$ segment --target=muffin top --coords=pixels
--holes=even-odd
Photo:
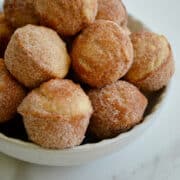
[[[164,63],[165,63],[171,54],[171,50],[167,40],[164,36],[158,35],[154,33],[150,32],[136,32],[138,33],[133,33],[131,34],[131,38],[134,50],[134,61],[132,66],[126,77],[132,81],[135,81],[140,80],[144,78],[154,71],[155,71]]]

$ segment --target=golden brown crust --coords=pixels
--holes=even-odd
[[[27,87],[31,88],[39,86],[41,83],[56,77],[61,78],[65,77],[68,72],[70,64],[70,59],[66,49],[65,43],[59,37],[56,32],[48,28],[32,25],[28,25],[21,28],[17,29],[13,35],[5,53],[5,62],[8,69],[19,81]]]
[[[154,33],[148,32],[140,32],[136,33],[132,33],[131,35],[131,39],[133,44],[135,57],[134,58],[134,62],[131,68],[127,74],[126,79],[145,91],[154,91],[158,90],[167,85],[174,72],[174,63],[172,51],[170,46],[167,40],[164,36],[160,36]]]
[[[35,12],[34,5],[34,0],[5,0],[4,5],[4,10],[7,21],[9,21],[12,26],[16,28],[24,26],[28,24],[38,24],[39,22],[39,20]]]
[[[145,91],[156,91],[166,86],[173,75],[175,70],[175,66],[173,57],[171,52],[171,54],[169,58],[167,58],[166,62],[165,62],[155,71],[151,73],[143,79],[140,80],[135,83],[135,85],[139,87],[141,89]]]
[[[4,57],[4,53],[6,48],[11,36],[12,35],[14,30],[13,29],[8,23],[5,19],[4,13],[0,13],[0,57]]]
[[[97,19],[101,19],[113,21],[119,25],[125,27],[123,26],[127,26],[128,18],[127,12],[126,9],[121,0],[98,0],[98,12],[96,18]]]
[[[147,99],[136,87],[129,83],[124,81],[117,81],[117,82],[107,86],[101,89],[91,90],[88,94],[92,103],[94,110],[90,123],[89,128],[90,132],[98,138],[100,139],[111,138],[116,136],[120,133],[126,131],[134,126],[141,121],[145,110],[147,106]]]
[[[26,94],[24,89],[9,73],[6,68],[2,59],[0,59],[0,123],[10,120],[16,114],[18,105],[19,105],[25,96]]]
[[[56,30],[59,34],[64,35],[74,35],[91,23],[95,20],[95,17],[97,13],[97,0],[62,0],[58,1],[54,0],[36,0],[35,5],[37,11],[40,17],[41,21],[41,23],[50,27]]]
[[[34,142],[46,148],[60,149],[72,147],[80,144],[84,138],[87,127],[88,126],[90,117],[92,113],[92,108],[91,103],[88,97],[84,92],[79,85],[74,84],[71,80],[65,80],[55,79],[41,85],[40,88],[34,90],[25,98],[20,106],[19,105],[18,111],[24,118],[24,123],[28,134],[30,139]]]
[[[133,48],[129,36],[115,23],[111,21],[103,20],[98,20],[87,28],[78,36],[73,45],[72,56],[72,61],[73,67],[75,71],[82,81],[88,84],[93,87],[102,87],[106,85],[114,82],[125,75],[129,69],[132,64],[133,60]]]

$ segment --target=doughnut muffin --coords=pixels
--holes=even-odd
[[[35,2],[35,6],[36,10],[38,13],[42,24],[50,27],[54,29],[61,35],[70,36],[70,35],[74,35],[84,28],[85,27],[93,22],[97,13],[97,6],[98,8],[97,0],[45,0],[36,0]]]
[[[118,24],[119,26],[126,27],[128,22],[128,15],[126,9],[121,0],[98,0],[98,12],[96,18],[96,19],[100,19],[109,20],[114,22]]]
[[[127,74],[125,79],[134,84],[144,91],[149,91],[147,92],[156,91],[162,88],[167,85],[172,76],[174,72],[174,63],[172,51],[170,45],[165,37],[151,32],[147,32],[143,31],[143,32],[132,33],[131,36],[132,43],[134,48],[134,62],[131,68]]]
[[[91,90],[88,94],[92,103],[94,110],[90,123],[89,128],[90,133],[99,139],[113,138],[123,132],[128,130],[133,127],[141,121],[143,117],[143,115],[148,103],[146,98],[136,87],[129,83],[124,81],[119,81],[100,89]]]
[[[92,108],[91,103],[88,97],[84,92],[79,85],[74,84],[71,80],[65,80],[55,79],[47,82],[41,85],[39,89],[34,89],[23,101],[21,105],[18,108],[18,112],[23,116],[24,120],[25,127],[30,140],[39,145],[46,148],[57,149],[61,149],[73,147],[77,145],[80,145],[84,138],[86,130],[88,126],[90,117],[92,113]]]
[[[18,105],[21,103],[26,94],[26,93],[23,87],[10,75],[5,66],[3,59],[0,59],[0,123],[6,122],[7,121],[14,117],[15,113],[16,115]]]
[[[33,88],[39,86],[43,82],[47,81],[53,78],[64,78],[68,72],[70,64],[70,59],[66,49],[65,43],[63,42],[55,31],[48,28],[39,26],[32,25],[28,25],[23,27],[16,30],[11,39],[7,47],[5,54],[5,63],[8,69],[15,78],[24,85],[29,88]]]
[[[102,87],[108,84],[110,84],[116,81],[122,77],[127,73],[133,62],[133,47],[129,37],[125,31],[115,23],[111,21],[107,20],[98,20],[84,30],[75,40],[72,51],[71,55],[73,68],[76,73],[81,80],[86,83],[92,87]]]
[[[6,18],[12,26],[16,28],[24,26],[28,24],[38,24],[39,22],[39,20],[36,14],[34,7],[34,0],[5,0],[4,3],[4,10]]]
[[[13,33],[13,29],[6,20],[4,14],[5,13],[0,13],[0,57],[4,58],[2,57],[4,57],[4,53],[6,48],[11,36]]]

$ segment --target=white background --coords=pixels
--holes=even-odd
[[[141,137],[130,145],[113,155],[84,166],[70,167],[67,168],[63,167],[43,167],[22,162],[0,154],[0,180],[49,180],[47,179],[55,180],[85,180],[101,180],[99,179],[108,180],[179,180],[180,178],[180,101],[180,85],[179,81],[180,77],[180,0],[124,0],[125,3],[129,12],[147,24],[150,28],[156,32],[164,34],[167,36],[172,45],[176,62],[176,73],[173,80],[173,89],[169,103],[164,109],[162,114],[154,125]]]

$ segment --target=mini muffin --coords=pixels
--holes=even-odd
[[[105,20],[98,20],[87,28],[78,36],[73,45],[72,54],[72,62],[74,70],[82,81],[88,84],[93,87],[102,87],[108,84],[110,84],[116,81],[122,77],[127,73],[133,62],[133,47],[129,37],[120,26],[115,23],[111,21]]]
[[[80,31],[82,29],[93,22],[97,13],[97,0],[67,0],[69,1],[61,0],[36,0],[35,3],[35,7],[40,17],[41,23],[50,27],[56,30],[59,34],[64,35],[74,35]]]
[[[10,23],[12,26],[16,28],[24,26],[28,24],[38,24],[39,22],[38,18],[35,12],[34,6],[33,4],[34,0],[5,0],[4,5],[4,10],[6,18]]]
[[[131,33],[131,39],[133,44],[135,57],[134,58],[134,62],[131,68],[126,77],[126,79],[130,82],[134,84],[144,91],[156,91],[162,88],[167,85],[172,76],[174,72],[174,63],[172,51],[170,46],[167,40],[164,36],[160,35],[150,32],[139,32],[135,33]]]
[[[21,103],[26,94],[24,89],[9,73],[6,68],[3,60],[1,58],[0,61],[0,123],[6,122],[7,121],[14,117],[15,113],[16,115],[18,105]]]
[[[73,147],[80,144],[83,140],[88,126],[90,117],[92,113],[92,108],[91,103],[88,97],[81,88],[80,86],[75,84],[71,80],[66,80],[54,79],[41,85],[40,88],[34,90],[25,98],[20,106],[19,105],[18,111],[23,117],[26,130],[30,140],[37,144],[41,145],[42,147],[54,149],[61,149]]]
[[[5,62],[8,69],[16,79],[27,87],[32,88],[39,86],[43,82],[44,82],[53,78],[64,78],[68,72],[70,64],[70,59],[66,49],[65,43],[63,42],[55,31],[48,28],[32,25],[28,25],[23,27],[16,30],[11,39],[7,47],[5,54]]]
[[[145,110],[147,105],[147,99],[136,87],[129,83],[124,81],[119,81],[100,89],[91,90],[88,94],[92,103],[94,110],[91,121],[90,122],[89,129],[92,134],[99,139],[112,138],[118,135],[123,132],[128,130],[137,124],[141,121]]]
[[[100,19],[109,20],[114,22],[121,26],[125,26],[126,28],[128,21],[128,17],[126,9],[121,0],[98,0],[98,12],[96,18],[96,19]]]
[[[0,13],[0,57],[4,57],[4,53],[6,48],[11,36],[13,33],[13,29],[8,23],[5,19],[4,13]]]

